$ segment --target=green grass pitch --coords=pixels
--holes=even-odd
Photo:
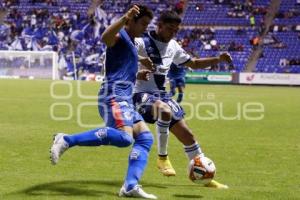
[[[151,152],[149,163],[141,182],[146,191],[153,193],[163,200],[170,199],[227,199],[231,200],[250,199],[300,199],[300,89],[295,87],[236,86],[222,85],[187,85],[185,103],[188,118],[192,112],[195,116],[187,121],[200,143],[206,155],[215,162],[217,169],[216,180],[229,185],[230,189],[226,190],[218,190],[201,187],[192,183],[187,177],[187,161],[181,144],[171,135],[169,145],[169,155],[177,173],[176,177],[163,177],[156,168],[156,142]],[[96,106],[96,100],[89,96],[96,95],[99,87],[98,83],[81,83],[80,88],[75,81],[54,84],[50,81],[28,80],[0,80],[0,199],[60,200],[93,199],[119,199],[117,194],[122,184],[127,166],[127,158],[130,148],[120,149],[112,147],[77,147],[67,151],[56,166],[51,165],[49,159],[49,148],[52,142],[52,135],[57,132],[75,133],[91,128],[81,127],[77,124],[90,125],[101,123]],[[242,115],[248,102],[260,103],[264,109],[264,118],[258,121],[248,120]],[[223,119],[222,115],[229,117],[235,116],[241,111],[240,119],[231,120]],[[51,107],[55,117],[70,118],[59,122],[51,118]],[[217,118],[213,120],[200,120],[199,117],[208,117],[213,115]],[[192,109],[190,105],[198,106],[198,110]],[[249,113],[253,117],[259,113]],[[51,95],[51,87],[55,96]]]

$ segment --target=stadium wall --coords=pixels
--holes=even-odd
[[[241,73],[219,72],[189,72],[186,76],[186,82],[196,84],[230,84],[253,85],[279,85],[296,86],[300,86],[300,74],[296,74],[270,73]]]

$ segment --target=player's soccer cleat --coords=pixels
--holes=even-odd
[[[157,166],[161,173],[165,176],[175,176],[176,174],[175,170],[172,165],[168,157],[169,156],[161,157],[163,156],[159,156],[157,160]]]
[[[214,180],[211,181],[211,182],[205,185],[205,187],[209,187],[219,189],[227,189],[230,187],[226,186],[228,185],[222,184]]]
[[[64,136],[67,134],[59,133],[54,136],[54,137],[52,146],[50,152],[50,158],[53,165],[57,164],[61,155],[66,151],[69,147],[68,143],[64,140],[63,136]]]
[[[141,187],[140,185],[136,185],[133,189],[127,192],[124,186],[124,184],[120,190],[119,195],[121,197],[134,197],[138,198],[153,199],[157,199],[157,197],[155,195],[146,193]]]

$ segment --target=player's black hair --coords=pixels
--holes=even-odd
[[[139,7],[139,11],[140,13],[136,16],[133,18],[135,22],[137,21],[144,16],[146,16],[150,18],[151,19],[153,19],[153,14],[152,10],[147,7],[148,6],[138,4],[135,4],[131,5],[129,9],[133,7],[135,5]]]
[[[174,11],[163,11],[158,19],[158,22],[167,23],[175,23],[180,24],[182,21],[179,15]]]

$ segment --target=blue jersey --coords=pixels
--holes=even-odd
[[[175,79],[184,78],[186,74],[187,68],[183,66],[179,66],[174,64],[173,62],[170,67],[170,69],[168,73],[168,77],[171,79]]]
[[[136,74],[138,70],[138,57],[137,50],[133,42],[125,30],[121,29],[119,32],[120,37],[116,44],[112,47],[107,48],[106,53],[106,60],[105,65],[106,75],[99,94],[98,103],[99,101],[98,108],[99,112],[106,124],[106,126],[117,128],[125,126],[129,126],[131,127],[136,123],[143,120],[140,114],[134,110],[134,107],[132,103],[132,99],[133,87],[136,80]]]
[[[106,53],[106,58],[105,67],[106,75],[102,86],[102,90],[106,90],[104,95],[111,96],[128,97],[132,95],[133,89],[136,79],[136,74],[138,70],[138,57],[137,50],[132,40],[124,29],[121,29],[119,33],[120,37],[116,44],[112,47],[107,48]]]

